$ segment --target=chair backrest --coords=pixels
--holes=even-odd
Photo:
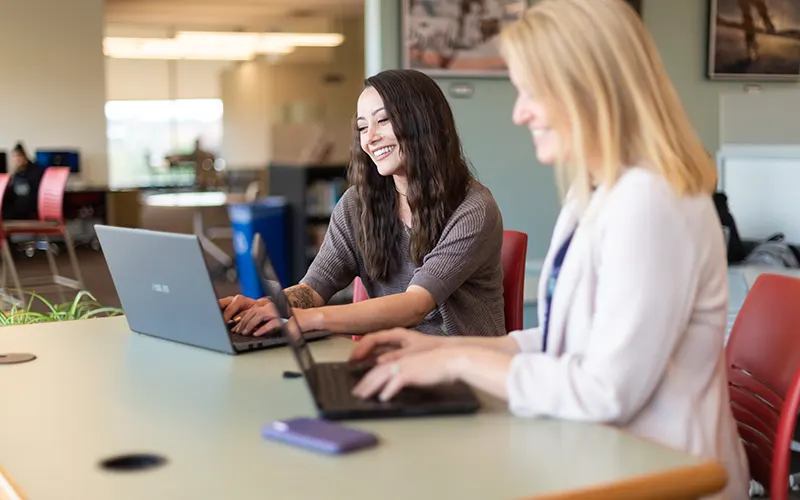
[[[11,174],[0,174],[0,208],[3,207],[4,198],[7,189],[11,179]],[[5,240],[5,232],[3,228],[2,221],[2,210],[0,209],[0,235],[0,239]],[[4,242],[0,242],[1,246]]]
[[[503,278],[504,311],[506,328],[508,332],[523,329],[523,308],[525,269],[528,238],[528,234],[516,231],[506,230],[503,236],[502,254],[501,258],[504,277]],[[353,303],[368,299],[367,293],[360,279],[354,279]]]
[[[800,402],[800,334],[800,279],[772,274],[763,274],[758,277],[746,298],[734,323],[725,351],[732,411],[747,454],[751,477],[767,488],[772,499],[787,499],[790,449]]]
[[[63,205],[64,193],[70,172],[69,167],[48,167],[45,170],[39,186],[38,203],[38,216],[41,221],[55,221],[64,224]]]
[[[253,202],[257,201],[261,192],[261,185],[260,181],[252,181],[246,187],[244,195],[245,201],[249,202]]]
[[[524,285],[528,235],[523,232],[504,230],[502,252],[503,286],[505,322],[507,332],[521,330],[523,326],[523,317]]]
[[[360,278],[356,277],[353,284],[353,302],[359,302],[365,300],[369,298],[366,290]]]

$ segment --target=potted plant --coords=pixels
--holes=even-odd
[[[31,324],[59,321],[65,321],[117,316],[123,314],[122,309],[102,306],[89,291],[82,290],[69,302],[54,304],[35,292],[24,292],[30,296],[30,300],[22,306],[14,305],[7,311],[0,310],[0,326]],[[45,307],[35,308],[37,301]],[[44,309],[43,313],[38,309]]]

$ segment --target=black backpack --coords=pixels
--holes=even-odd
[[[727,259],[729,264],[738,263],[742,262],[747,256],[747,252],[738,232],[735,221],[729,209],[726,195],[722,192],[715,192],[713,197],[717,212],[722,225],[727,229],[728,236]]]

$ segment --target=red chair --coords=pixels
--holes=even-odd
[[[521,330],[523,326],[524,283],[528,235],[522,232],[506,230],[503,235],[502,253],[501,258],[503,273],[503,290],[505,323],[507,332]],[[369,298],[360,278],[356,277],[353,284],[353,302],[358,302]],[[353,336],[354,341],[361,336]]]
[[[751,478],[763,485],[773,500],[786,500],[788,496],[790,469],[790,449],[800,402],[800,322],[800,279],[772,274],[761,274],[754,283],[734,323],[725,351],[732,411],[748,457]]]
[[[2,258],[2,274],[0,274],[0,296],[5,301],[15,303],[11,295],[6,292],[7,273],[10,273],[13,283],[17,291],[16,297],[21,305],[24,301],[23,291],[10,250],[5,232],[2,226],[2,214],[0,211],[0,251]],[[11,179],[10,174],[0,174],[0,207],[2,207],[5,194]]]
[[[27,284],[36,285],[47,283],[53,283],[60,286],[78,289],[84,288],[83,280],[72,239],[67,229],[63,211],[63,201],[65,188],[70,172],[69,167],[50,167],[45,169],[39,188],[38,199],[38,214],[39,220],[17,220],[4,222],[5,231],[9,234],[18,234],[33,235],[34,239],[44,239],[49,266],[52,274],[49,278],[35,278],[28,280]],[[70,260],[75,279],[69,278],[59,275],[54,256],[54,251],[49,242],[50,235],[62,235]]]
[[[353,301],[354,303],[369,299],[367,292],[360,278],[356,277],[353,283]]]
[[[507,332],[521,330],[523,326],[523,312],[525,272],[528,237],[526,233],[516,231],[506,230],[503,235],[502,258],[502,266],[504,275],[503,286],[505,320]]]

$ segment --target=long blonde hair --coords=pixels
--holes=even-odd
[[[664,68],[654,43],[636,12],[622,0],[542,0],[526,11],[522,18],[503,30],[499,37],[500,49],[509,66],[516,70],[517,84],[543,102],[553,120],[552,126],[566,144],[557,165],[562,194],[567,187],[582,200],[587,201],[593,182],[613,187],[627,165],[648,164],[662,174],[678,195],[690,195],[714,192],[717,180],[716,168],[696,135],[677,94]]]

